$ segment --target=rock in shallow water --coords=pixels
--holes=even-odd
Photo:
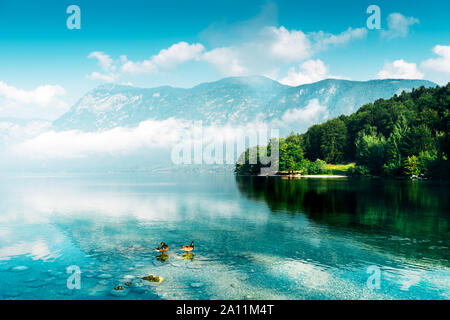
[[[25,266],[18,266],[14,267],[10,270],[17,272],[25,271],[29,269],[29,267]]]
[[[192,283],[189,285],[193,288],[199,288],[203,287],[203,283],[199,283],[200,282],[196,283]]]
[[[146,276],[141,279],[151,282],[153,282],[160,283],[164,281],[164,278],[162,277],[150,275]]]
[[[117,285],[115,288],[110,291],[110,294],[114,296],[120,297],[124,297],[128,295],[129,291],[129,289],[121,285]]]
[[[124,288],[121,290],[116,290],[117,287],[110,291],[110,293],[111,295],[119,297],[124,297],[128,295],[129,291],[129,290]]]

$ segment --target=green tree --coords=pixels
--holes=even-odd
[[[347,128],[343,120],[338,119],[334,119],[327,122],[323,125],[323,133],[321,137],[321,146],[320,146],[322,157],[327,163],[340,163],[344,161],[344,156],[347,144]]]
[[[356,158],[358,165],[362,165],[368,168],[371,174],[375,175],[379,175],[381,173],[383,165],[386,161],[387,155],[386,151],[387,143],[384,137],[376,134],[376,128],[372,127],[368,127],[367,129],[361,131],[358,135],[358,137],[355,143],[356,145]]]
[[[280,160],[279,165],[279,170],[281,171],[302,170],[304,162],[303,150],[301,146],[296,139],[280,139],[279,156]]]
[[[385,174],[389,176],[396,176],[401,174],[402,161],[401,146],[403,140],[409,130],[407,121],[405,117],[401,115],[395,124],[392,133],[391,133],[387,142],[386,151],[387,163],[383,165],[383,169]]]
[[[414,175],[417,176],[421,173],[420,170],[420,162],[417,156],[413,155],[414,156],[409,156],[405,161],[404,165],[405,173],[410,176]]]

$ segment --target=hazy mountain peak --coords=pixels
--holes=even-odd
[[[147,119],[163,120],[171,117],[189,120],[201,120],[206,124],[223,124],[227,123],[243,125],[257,119],[271,121],[276,119],[281,120],[288,110],[301,110],[309,106],[312,100],[322,107],[317,109],[325,114],[315,117],[308,117],[308,121],[322,121],[327,118],[350,113],[355,111],[364,104],[382,98],[389,98],[396,94],[422,86],[431,87],[437,84],[424,80],[387,79],[383,80],[357,81],[334,79],[327,79],[314,83],[295,87],[287,86],[263,76],[249,76],[245,77],[229,77],[216,81],[201,84],[189,89],[184,89],[167,86],[152,88],[143,88],[114,84],[102,85],[87,93],[66,113],[53,123],[55,130],[77,129],[87,131],[103,130],[119,126],[134,126]],[[291,130],[300,131],[310,124],[304,119],[300,118],[289,124]]]

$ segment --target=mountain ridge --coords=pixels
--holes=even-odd
[[[151,88],[141,88],[127,85],[109,84],[100,85],[87,93],[64,114],[51,125],[55,131],[71,130],[92,131],[105,130],[120,126],[132,127],[147,119],[162,120],[170,118],[176,118],[188,120],[201,120],[206,124],[216,125],[233,124],[245,124],[259,119],[265,121],[280,120],[288,110],[303,110],[312,99],[325,108],[328,118],[350,113],[365,104],[381,98],[387,99],[396,94],[422,86],[433,87],[438,85],[428,80],[390,79],[358,81],[335,79],[325,79],[314,83],[297,86],[289,86],[263,76],[248,76],[246,77],[228,77],[215,81],[202,83],[190,88],[180,88],[169,86],[162,86]],[[294,129],[298,130],[299,126],[303,125],[301,120]]]

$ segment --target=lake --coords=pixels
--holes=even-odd
[[[278,177],[236,177],[232,175],[140,175],[136,174],[110,175],[80,175],[58,175],[2,176],[0,187],[0,299],[450,299],[450,201],[448,184],[428,181],[394,181],[372,180],[350,181],[339,179],[286,179]],[[153,250],[164,240],[170,247],[166,257]],[[163,283],[150,283],[140,278],[151,274],[164,277]],[[194,254],[185,256],[179,247],[195,242]],[[124,290],[113,290],[119,284]]]

